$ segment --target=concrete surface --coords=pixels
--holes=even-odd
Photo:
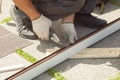
[[[120,71],[120,59],[82,59],[76,58],[78,59],[72,58],[69,59],[60,64],[55,67],[58,70],[69,80],[106,80],[115,75]],[[115,35],[110,36],[94,45],[86,49],[79,53],[98,53],[99,56],[99,54],[104,52],[105,54],[111,52],[114,54],[114,52],[115,54],[117,49],[119,54],[120,46],[120,39],[119,37],[120,33],[119,31],[114,34]],[[44,52],[46,48],[47,49],[54,48],[54,47],[58,47],[58,45],[54,44],[51,42],[43,42],[38,40],[28,40],[34,43],[31,45],[23,49],[23,50],[27,52],[31,55],[37,58],[37,59],[41,59],[46,56]],[[120,11],[119,7],[113,5],[109,3],[109,4],[106,5],[105,13],[101,15],[99,14],[98,9],[97,7],[94,14],[94,15],[107,20],[109,22],[110,22],[120,17]],[[28,66],[32,64],[28,62],[16,54],[17,53],[13,53],[5,57],[1,58],[0,59],[0,67],[3,67],[8,65],[19,64],[23,64],[26,66]],[[0,20],[1,20],[9,16],[9,8],[11,4],[12,6],[12,0],[3,0],[2,7],[2,14],[0,14]],[[5,24],[2,24],[6,29],[13,33],[17,35],[16,28],[14,24],[16,22],[12,21],[11,21],[9,25]],[[51,77],[50,77],[46,72],[32,80],[55,80]],[[13,74],[19,71],[10,71],[12,72],[0,73],[0,80],[3,80]],[[80,27],[82,28],[79,28],[84,32],[77,32],[83,36],[85,35],[82,33],[91,29]],[[79,35],[80,36],[81,38],[81,35]],[[49,47],[48,44],[48,43],[49,43]]]

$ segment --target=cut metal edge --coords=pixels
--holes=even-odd
[[[70,57],[74,54],[78,52],[79,50],[79,52],[84,49],[95,43],[104,38],[120,29],[120,26],[116,24],[119,24],[120,22],[120,18],[119,18],[114,21],[110,23],[106,26],[91,33],[75,42],[75,43],[67,47],[61,49],[46,57],[31,65],[15,74],[4,80],[29,80],[39,75],[47,70],[52,67],[60,63]]]

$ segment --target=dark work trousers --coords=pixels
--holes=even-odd
[[[80,14],[92,13],[93,12],[95,7],[96,7],[96,1],[98,0],[82,0],[84,1],[80,0],[32,0],[32,2],[36,9],[41,13],[52,20],[56,20],[62,18],[63,18],[70,15],[71,14],[75,13]],[[18,10],[22,12],[22,11],[18,9]],[[47,7],[44,6],[48,5],[47,6]],[[68,4],[70,5],[65,5]],[[47,1],[49,2],[46,2]],[[54,8],[51,8],[52,7]],[[26,16],[27,18],[27,15]]]
[[[52,20],[56,20],[62,18],[63,18],[70,15],[71,14],[75,13],[80,14],[92,13],[93,12],[95,7],[96,7],[96,4],[97,0],[31,0],[36,9],[41,13]],[[19,10],[19,11],[23,12],[20,10]]]
[[[86,0],[85,4],[84,5],[81,10],[76,13],[81,14],[85,14],[92,13],[94,10],[96,6],[97,2],[97,0]]]
[[[62,18],[63,18],[79,11],[80,11],[84,4],[86,0],[32,0],[32,2],[34,6],[38,11],[39,12],[45,16],[51,19],[52,20],[56,20]]]

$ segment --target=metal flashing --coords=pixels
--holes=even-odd
[[[112,22],[106,26],[93,32],[82,38],[77,41],[73,44],[61,49],[46,57],[31,65],[17,73],[13,75],[6,79],[7,80],[30,80],[35,77],[39,75],[47,70],[52,67],[62,62],[78,52],[79,52],[84,49],[92,45],[102,39],[115,32],[120,29],[120,18],[118,18],[118,19]]]

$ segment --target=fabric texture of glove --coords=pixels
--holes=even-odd
[[[49,30],[52,24],[52,21],[43,15],[42,15],[37,19],[32,21],[33,30],[36,34],[38,37],[39,38],[43,40],[49,40]]]
[[[77,41],[77,36],[76,31],[74,27],[74,24],[72,23],[63,23],[61,27],[62,27],[63,32],[64,36],[63,34],[64,37],[66,35],[67,36],[70,43],[74,43],[75,41],[76,39]]]

